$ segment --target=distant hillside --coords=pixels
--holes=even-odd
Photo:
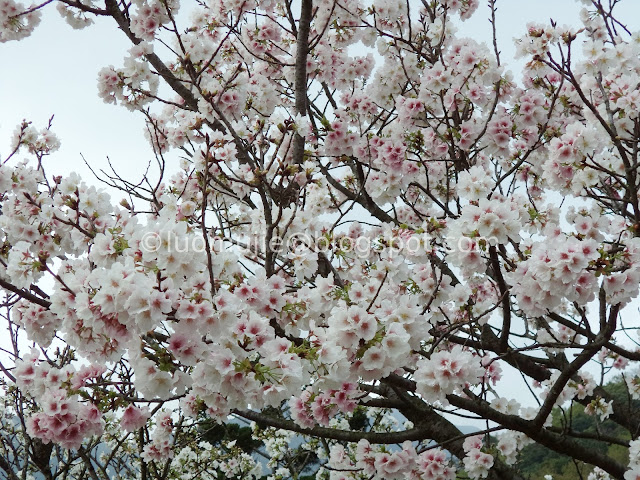
[[[524,448],[520,455],[518,465],[527,480],[544,480],[544,476],[549,474],[553,476],[553,480],[585,480],[593,468],[580,462],[576,462],[570,457],[556,453],[538,444],[533,444]],[[608,419],[601,423],[597,418],[584,413],[584,406],[575,403],[570,409],[561,410],[557,407],[553,412],[553,426],[569,428],[577,432],[608,436],[629,440],[630,436],[624,429]],[[628,463],[628,449],[620,445],[611,444],[593,439],[577,439],[578,442],[607,455],[625,465]],[[607,385],[607,389],[617,401],[630,402],[625,384],[622,380],[615,380]],[[631,401],[632,406],[640,412],[640,400]]]

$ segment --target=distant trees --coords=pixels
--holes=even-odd
[[[552,414],[554,427],[564,431],[572,431],[575,436],[579,438],[578,442],[588,448],[596,450],[622,463],[628,462],[629,456],[624,438],[630,436],[619,425],[608,419],[602,421],[596,416],[586,414],[583,407],[578,404],[574,404],[567,408],[556,407]],[[545,474],[552,474],[554,480],[570,480],[582,478],[586,478],[592,469],[588,465],[576,462],[568,455],[561,455],[538,444],[532,444],[523,448],[519,458],[518,465],[525,477],[534,478],[543,478]],[[606,386],[608,392],[618,401],[622,403],[630,403],[633,409],[640,409],[640,400],[629,399],[624,380],[619,378],[614,381],[610,381]]]

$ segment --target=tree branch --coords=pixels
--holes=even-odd
[[[305,115],[307,111],[307,59],[309,48],[309,36],[313,5],[312,0],[302,0],[301,5],[301,13],[297,35],[297,45],[295,69],[295,103],[296,113],[300,115]],[[294,164],[302,164],[304,160],[304,149],[305,139],[296,131],[294,135],[292,155]]]

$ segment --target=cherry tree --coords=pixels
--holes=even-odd
[[[492,46],[464,37],[458,27],[477,10],[478,0],[206,0],[179,5],[178,0],[56,0],[56,8],[73,28],[89,27],[95,17],[105,17],[132,42],[121,66],[105,66],[98,74],[98,96],[144,116],[156,160],[141,182],[114,172],[97,174],[103,183],[50,174],[46,158],[60,146],[51,124],[19,124],[0,166],[0,285],[6,294],[2,312],[8,333],[1,364],[5,397],[1,467],[8,478],[25,478],[26,472],[81,478],[298,478],[311,472],[319,479],[453,479],[463,472],[470,478],[519,479],[518,453],[533,442],[589,466],[589,479],[640,479],[640,384],[637,298],[640,281],[640,210],[638,169],[640,137],[640,37],[615,15],[617,1],[581,0],[581,27],[530,23],[516,44],[527,66],[516,75],[503,66],[496,35],[496,0],[489,0]],[[0,43],[28,37],[54,1],[31,5],[0,0]],[[241,421],[248,423],[270,470],[230,438],[207,443],[207,431]],[[577,432],[568,413],[578,405],[599,424],[606,419],[621,427],[621,435]],[[625,383],[625,400],[613,396],[606,384],[616,372]],[[609,456],[593,443],[628,448],[628,462]],[[480,419],[485,427],[466,435],[458,426]],[[562,413],[560,422],[551,422],[553,409]]]

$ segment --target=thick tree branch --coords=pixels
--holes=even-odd
[[[503,323],[500,338],[500,344],[502,349],[507,349],[511,325],[511,305],[509,297],[509,291],[506,282],[503,277],[500,263],[495,246],[490,246],[489,250],[490,252],[491,264],[493,272],[493,276],[498,284],[502,300]]]
[[[0,278],[0,287],[4,288],[4,289],[14,293],[20,297],[30,302],[41,306],[47,309],[51,306],[51,302],[45,299],[39,297],[23,289],[19,289],[10,283]]]
[[[342,430],[324,427],[303,428],[290,420],[279,418],[249,410],[234,410],[231,412],[246,419],[254,421],[260,425],[264,425],[295,432],[300,434],[342,441],[355,442],[364,439],[374,444],[392,444],[401,443],[405,441],[416,441],[430,438],[424,428],[417,427],[404,431],[383,433]]]
[[[312,0],[302,0],[301,5],[301,14],[297,34],[297,45],[295,69],[295,101],[296,113],[300,115],[305,115],[307,111],[307,89],[307,59],[309,47],[309,37],[313,6]],[[304,150],[305,138],[295,131],[293,142],[293,151],[292,149],[293,162],[297,164],[302,164],[304,160]]]
[[[525,420],[519,416],[503,414],[491,408],[488,403],[478,397],[464,398],[454,395],[448,395],[447,399],[452,405],[462,408],[495,422],[509,429],[524,433],[530,438],[554,451],[589,464],[598,466],[612,475],[616,478],[623,478],[626,467],[614,459],[591,448],[587,447],[567,436],[550,431],[545,428],[540,428],[532,421]]]
[[[446,396],[450,404],[476,414],[481,417],[497,423],[510,430],[522,432],[537,442],[555,451],[577,459],[589,464],[598,466],[617,478],[621,478],[626,470],[623,465],[611,458],[587,447],[566,436],[552,432],[545,428],[537,425],[534,421],[526,420],[519,416],[504,414],[492,408],[488,402],[466,390],[467,398],[451,394]],[[392,373],[384,380],[411,392],[415,392],[416,386],[415,382]]]

